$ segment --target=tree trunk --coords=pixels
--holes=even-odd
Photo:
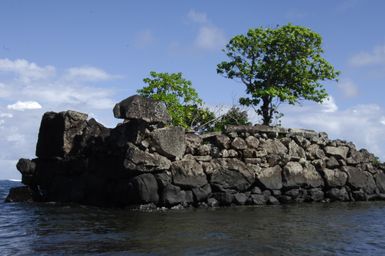
[[[262,100],[263,102],[261,107],[262,117],[263,125],[270,125],[272,121],[272,111],[270,111],[270,109],[271,97],[265,96],[267,97],[263,97]]]

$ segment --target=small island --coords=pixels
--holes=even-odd
[[[122,123],[111,129],[105,127],[85,114],[73,111],[56,112],[46,112],[42,118],[36,149],[36,159],[20,159],[16,166],[22,175],[22,181],[26,186],[11,189],[7,201],[67,202],[108,207],[126,207],[137,206],[143,209],[161,207],[174,208],[193,207],[209,207],[239,205],[257,205],[311,202],[385,200],[385,165],[380,163],[376,157],[365,149],[357,150],[353,143],[340,140],[330,140],[326,133],[300,129],[290,129],[260,125],[229,126],[222,132],[211,132],[198,134],[170,124],[171,119],[164,103],[145,97],[134,95],[116,104],[113,110],[115,117],[123,119]]]

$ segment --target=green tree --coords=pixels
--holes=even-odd
[[[217,73],[221,74],[230,79],[240,80],[246,87],[247,97],[240,98],[240,104],[253,107],[262,118],[263,124],[270,125],[275,115],[280,114],[277,109],[282,101],[293,105],[298,103],[302,100],[311,100],[317,102],[322,102],[329,96],[320,81],[329,80],[336,80],[339,74],[321,55],[324,51],[321,47],[322,39],[320,35],[307,28],[288,24],[274,29],[268,28],[262,28],[250,29],[246,35],[238,35],[232,38],[224,49],[229,61],[224,61],[217,65]]]
[[[230,108],[228,112],[221,116],[215,124],[214,130],[223,131],[227,125],[251,125],[251,123],[248,118],[248,115],[246,111],[242,111],[239,107],[234,106]]]
[[[140,95],[165,102],[167,108],[169,113],[172,118],[173,125],[189,128],[202,122],[207,115],[206,110],[202,108],[203,102],[199,97],[191,82],[182,77],[182,73],[159,73],[151,71],[149,77],[142,80],[148,85],[137,91]]]

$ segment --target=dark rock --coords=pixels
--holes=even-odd
[[[157,204],[159,200],[158,189],[158,185],[157,181],[153,175],[151,174],[142,174],[133,178],[132,181],[133,186],[135,195],[137,198],[136,202],[141,203],[152,203]]]
[[[224,135],[220,134],[222,135],[218,135],[214,137],[215,139],[214,143],[220,148],[223,149],[229,149],[231,143],[231,139],[228,136]]]
[[[346,159],[348,164],[351,165],[355,165],[357,164],[365,161],[364,157],[362,153],[356,150],[351,149],[349,155],[350,156]]]
[[[241,193],[238,193],[234,194],[234,203],[238,205],[243,205],[247,202],[248,198],[246,195],[247,194]]]
[[[256,137],[252,136],[248,136],[245,140],[248,146],[249,147],[255,149],[257,149],[259,145],[260,144],[258,139]]]
[[[291,159],[298,160],[302,158],[306,158],[306,155],[304,149],[296,144],[294,141],[291,141],[288,145],[289,152],[288,153],[288,154]]]
[[[219,205],[218,199],[217,201],[215,198],[210,198],[207,200],[207,204],[208,206],[213,208],[214,207],[218,207]]]
[[[322,172],[327,185],[327,186],[332,187],[341,187],[345,185],[347,180],[347,174],[338,169],[330,170],[332,169],[323,169]]]
[[[260,188],[258,187],[254,187],[253,189],[252,187],[251,193],[254,194],[262,194],[262,192]]]
[[[335,157],[331,157],[327,159],[326,160],[326,167],[331,169],[336,168],[340,166],[340,164]]]
[[[213,185],[218,185],[225,189],[234,189],[240,192],[245,191],[253,184],[255,179],[253,171],[249,169],[247,165],[241,161],[237,159],[231,158],[226,159],[216,159],[212,161],[214,172],[210,176],[210,183]]]
[[[153,123],[160,124],[164,125],[170,123],[171,119],[163,102],[157,101],[137,95],[129,97],[119,103],[116,104],[113,111],[115,118],[118,118],[130,120],[134,119],[138,120],[142,120],[148,123]]]
[[[169,207],[172,206],[182,203],[185,201],[185,192],[180,189],[180,187],[172,185],[173,184],[168,184],[163,190],[161,196],[161,202],[165,205]]]
[[[308,146],[306,150],[307,152],[306,154],[308,155],[309,159],[313,160],[317,159],[321,159],[325,158],[325,154],[323,150],[321,149],[319,145],[315,144],[311,144],[313,145]]]
[[[274,190],[276,189],[278,190],[282,188],[282,168],[278,165],[276,165],[276,166],[263,169],[258,173],[256,175],[257,180],[262,184],[265,188]]]
[[[309,189],[307,195],[307,201],[315,202],[319,202],[323,200],[324,198],[324,192],[319,188],[311,188],[313,189]]]
[[[348,177],[348,181],[347,182],[351,187],[355,189],[359,189],[362,188],[367,194],[371,194],[375,193],[376,189],[376,184],[371,174],[358,168],[349,166],[345,166],[342,170],[347,173]]]
[[[242,138],[238,137],[236,137],[232,142],[231,144],[232,148],[236,149],[237,150],[242,150],[247,148],[247,144],[246,143]]]
[[[36,163],[28,159],[21,158],[21,159],[17,162],[16,167],[20,172],[23,175],[31,175],[35,174],[36,168]]]
[[[349,151],[349,148],[346,146],[334,147],[336,146],[328,146],[324,148],[326,149],[325,150],[326,154],[330,156],[334,156],[338,158],[346,159],[347,155]]]
[[[286,154],[288,150],[284,144],[278,140],[277,139],[271,140],[273,139],[268,139],[268,140],[262,143],[262,145],[260,145],[267,153],[268,154],[282,155]]]
[[[323,180],[319,173],[316,170],[314,166],[307,162],[304,167],[297,162],[288,162],[284,168],[283,171],[284,187],[296,187],[300,186],[311,187],[318,187],[323,185]]]
[[[177,161],[172,163],[171,167],[172,179],[174,184],[183,187],[191,188],[203,186],[208,183],[207,178],[205,174],[201,165],[194,160],[183,160]]]
[[[80,179],[75,179],[63,176],[56,176],[53,180],[49,190],[49,200],[59,202],[73,202],[80,203],[84,200],[85,196],[86,185],[84,181]],[[106,187],[104,184],[99,189]]]
[[[171,175],[170,175],[165,172],[161,172],[163,173],[158,173],[154,174],[155,179],[157,180],[158,186],[161,189],[165,188],[167,185],[171,183],[172,179]]]
[[[272,167],[273,166],[280,165],[282,162],[282,157],[279,155],[274,154],[270,154],[266,156],[266,161],[268,165],[268,166]]]
[[[70,153],[73,147],[74,139],[77,135],[81,135],[83,131],[87,124],[87,116],[89,115],[73,111],[66,111],[58,113],[52,112],[48,112],[44,114],[40,126],[38,140],[36,148],[36,156],[43,158],[63,157]]]
[[[333,201],[349,201],[350,199],[348,193],[344,187],[342,188],[332,188],[326,192],[326,196],[332,200]]]
[[[152,132],[150,136],[151,136],[153,143],[152,145],[155,147],[160,154],[173,159],[177,158],[178,159],[182,158],[186,150],[185,135],[184,129],[180,127],[164,127],[166,128],[157,129]]]
[[[225,133],[233,133],[231,132],[240,133],[248,133],[253,134],[258,133],[275,134],[279,134],[286,135],[288,132],[288,130],[284,128],[276,126],[275,127],[271,126],[256,124],[252,126],[248,125],[228,125],[226,128]]]
[[[99,123],[93,118],[87,121],[85,126],[81,134],[75,136],[73,142],[73,146],[70,153],[71,155],[75,155],[92,154],[98,151],[104,151],[104,145],[105,139],[110,136],[110,130]]]
[[[231,205],[234,200],[234,195],[228,192],[215,192],[211,195],[221,204],[219,205],[227,206]]]
[[[264,195],[252,194],[251,194],[248,200],[248,203],[254,205],[265,205],[267,202],[266,197]]]
[[[34,200],[34,192],[27,186],[22,186],[18,187],[15,187],[11,188],[8,195],[5,200],[5,202],[33,202]]]
[[[367,201],[368,199],[368,197],[362,189],[355,191],[352,192],[352,197],[353,197],[355,201]]]
[[[185,194],[184,205],[186,205],[186,206],[193,203],[194,201],[194,196],[192,191],[191,190],[187,190],[183,192],[185,192]]]
[[[211,144],[202,144],[204,145],[200,145],[197,150],[197,155],[203,156],[210,155],[212,147]]]
[[[374,175],[374,180],[375,178],[376,185],[380,192],[381,193],[385,193],[385,174],[382,170],[378,172],[378,173]]]
[[[195,201],[199,202],[206,201],[208,197],[210,197],[212,192],[210,184],[207,184],[202,187],[196,187],[192,189],[192,192],[194,196],[195,200]]]
[[[171,165],[171,161],[164,157],[156,153],[152,154],[141,150],[130,142],[126,154],[126,158],[124,161],[124,167],[128,170],[140,172],[151,172],[156,171],[165,170],[169,169]]]
[[[279,200],[275,197],[273,196],[269,196],[267,199],[267,204],[272,205],[278,205],[280,204]]]
[[[202,143],[203,140],[202,139],[199,135],[192,133],[186,133],[185,135],[186,149],[186,153],[191,154],[196,154],[197,150]]]

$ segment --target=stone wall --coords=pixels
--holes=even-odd
[[[132,96],[116,105],[114,109],[115,117],[124,119],[123,123],[112,129],[106,128],[93,119],[88,120],[86,114],[70,111],[58,113],[50,112],[43,115],[37,144],[36,159],[20,159],[16,167],[22,174],[22,181],[26,187],[11,190],[8,201],[32,200],[41,201],[74,202],[78,203],[112,207],[123,207],[133,205],[149,205],[161,207],[241,205],[255,205],[312,202],[380,200],[385,198],[385,166],[379,163],[375,157],[364,149],[357,150],[353,144],[345,141],[328,139],[327,134],[308,130],[261,126],[230,126],[222,133],[197,134],[186,132],[182,128],[169,125],[170,120],[164,104],[137,96]]]

